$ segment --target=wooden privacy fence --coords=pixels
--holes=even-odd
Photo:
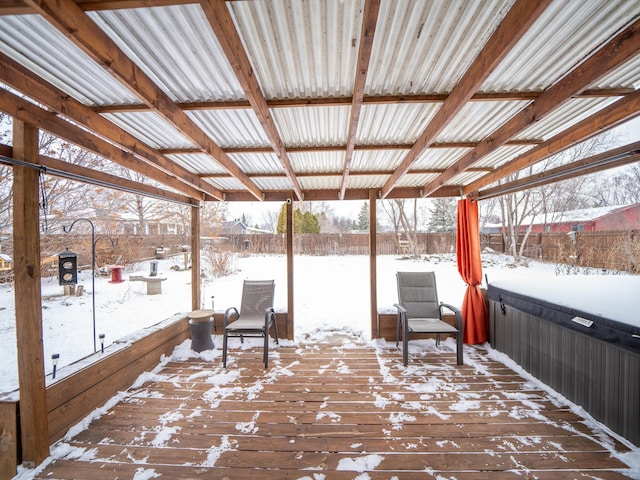
[[[556,264],[558,268],[575,269],[590,267],[625,271],[640,274],[640,231],[636,230],[561,233],[553,232],[519,235],[517,246],[518,253],[526,236],[526,242],[522,251],[524,257]],[[169,255],[182,252],[182,246],[191,244],[187,235],[115,235],[111,237],[119,243],[114,250],[107,239],[96,243],[96,258],[98,266],[113,263],[129,264],[154,258],[157,247],[165,246]],[[304,255],[369,255],[368,231],[363,233],[299,234],[294,236],[294,253]],[[377,255],[419,255],[455,253],[455,232],[443,233],[418,233],[415,253],[410,247],[405,236],[398,236],[392,233],[382,233],[377,236]],[[286,242],[284,234],[250,234],[219,237],[202,237],[202,247],[241,253],[286,254]],[[53,256],[68,247],[79,254],[79,265],[90,266],[91,244],[90,235],[80,234],[58,234],[42,236],[43,275],[47,276],[57,269]],[[481,247],[500,253],[507,253],[503,236],[499,233],[481,234]],[[2,241],[2,252],[12,255],[11,240]]]
[[[309,255],[367,255],[369,251],[368,232],[359,233],[309,234],[294,234],[294,248],[296,254]],[[215,241],[203,242],[240,251],[251,253],[282,254],[286,253],[286,243],[284,234],[252,234],[248,235],[232,235],[224,237],[223,241]],[[417,254],[455,253],[455,233],[417,233]],[[396,235],[392,233],[383,233],[377,235],[377,254],[381,255],[406,254],[414,254],[406,249],[406,237]]]
[[[529,258],[563,266],[558,268],[576,269],[590,267],[640,273],[640,231],[634,230],[620,231],[556,233],[557,232],[538,233],[527,236],[522,256]],[[368,232],[358,233],[326,234],[299,234],[294,236],[295,253],[305,255],[368,255]],[[261,234],[259,235],[236,235],[225,237],[224,242],[215,242],[217,247],[249,253],[282,254],[286,252],[284,234]],[[416,255],[430,254],[455,253],[455,233],[417,233]],[[407,247],[406,238],[387,233],[377,235],[377,255],[414,255]],[[507,253],[505,241],[501,233],[481,234],[481,247],[500,253]],[[525,235],[521,234],[518,239],[517,253],[525,239]]]
[[[531,234],[527,237],[522,256],[556,264],[567,271],[562,273],[573,273],[582,268],[598,268],[625,271],[640,275],[640,231],[636,230],[619,231],[577,232],[562,233],[552,232]],[[505,243],[501,234],[483,234],[482,239],[482,247],[489,247],[498,252],[505,252]],[[518,252],[525,241],[525,235],[521,234],[518,239],[517,248]]]

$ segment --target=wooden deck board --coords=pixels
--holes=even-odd
[[[369,346],[344,348],[338,336],[333,342],[294,348],[280,347],[273,355],[270,370],[261,369],[261,351],[233,350],[227,372],[216,362],[170,361],[145,385],[128,391],[121,401],[60,447],[70,449],[65,457],[54,460],[37,475],[36,479],[106,479],[153,475],[157,478],[309,479],[455,478],[459,480],[475,479],[624,479],[626,466],[601,444],[602,432],[592,432],[583,419],[532,383],[497,361],[490,360],[482,349],[466,348],[467,365],[456,366],[454,353],[429,354],[403,368],[398,350],[379,351]],[[621,453],[628,449],[613,438],[606,439]]]

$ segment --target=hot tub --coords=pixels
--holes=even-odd
[[[640,445],[640,276],[606,275],[556,277],[536,283],[524,279],[492,282],[488,286],[491,326],[491,344],[497,350],[505,353],[529,372],[573,402],[581,406],[596,419],[636,445]]]

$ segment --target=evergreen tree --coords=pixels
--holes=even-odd
[[[355,229],[360,230],[369,230],[369,206],[368,202],[364,202],[360,210],[355,227]]]
[[[280,210],[278,217],[276,229],[276,233],[286,233],[286,214],[287,204],[285,203],[284,202]]]
[[[320,233],[320,223],[316,215],[312,214],[311,212],[307,211],[302,216],[302,233]]]
[[[430,211],[431,215],[429,220],[428,229],[433,232],[446,232],[455,231],[456,227],[456,204],[455,199],[445,198],[439,198],[434,200]]]

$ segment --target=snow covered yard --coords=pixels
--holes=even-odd
[[[316,329],[347,326],[368,336],[370,327],[369,298],[369,261],[367,256],[295,256],[294,261],[294,296],[296,337]],[[191,272],[171,269],[184,267],[182,256],[159,261],[158,271],[168,279],[162,284],[162,295],[147,295],[145,283],[127,281],[131,272],[149,272],[149,262],[129,267],[123,274],[124,283],[110,284],[108,276],[95,278],[96,334],[105,333],[105,348],[122,337],[155,324],[175,314],[191,311]],[[63,287],[58,286],[57,277],[44,278],[42,282],[45,372],[51,373],[52,366],[49,360],[54,353],[60,353],[59,369],[93,353],[93,338],[91,284],[91,271],[87,270],[79,273],[79,283],[85,287],[82,297],[63,296]],[[267,256],[238,256],[235,263],[235,273],[226,277],[203,279],[203,308],[210,308],[213,295],[216,311],[239,305],[243,279],[275,279],[275,309],[287,310],[286,290],[287,286],[286,257],[282,255]],[[432,270],[436,272],[440,300],[461,306],[465,286],[457,271],[454,255],[432,255],[421,259],[403,259],[397,256],[379,256],[377,270],[379,307],[390,307],[397,301],[395,271]],[[0,393],[17,389],[17,368],[14,295],[10,285],[0,283],[0,348],[3,360],[0,364]],[[508,268],[508,257],[497,255],[484,255],[485,270],[490,280],[527,277],[537,282],[554,275],[554,265],[532,262],[529,267]]]
[[[410,342],[413,359],[427,355],[403,369],[396,345],[369,339],[368,257],[364,256],[313,257],[295,256],[296,342],[286,342],[271,352],[270,371],[259,369],[259,351],[254,352],[252,338],[244,347],[231,343],[229,371],[220,369],[220,338],[216,338],[216,349],[197,355],[184,343],[152,373],[144,374],[130,390],[120,394],[75,427],[51,452],[56,474],[95,480],[96,462],[107,475],[141,479],[159,477],[175,478],[179,469],[227,468],[241,478],[258,478],[239,464],[241,458],[254,458],[259,445],[277,449],[285,465],[298,470],[291,478],[311,479],[340,478],[426,478],[468,478],[447,460],[453,452],[462,463],[481,458],[488,465],[519,476],[547,468],[594,470],[586,478],[640,478],[640,451],[621,440],[581,410],[523,372],[505,356],[482,348],[466,347],[465,366],[456,369],[452,345],[445,343],[446,354],[435,353],[432,341]],[[108,283],[109,278],[96,278],[96,331],[106,333],[107,343],[151,325],[178,312],[190,311],[191,272],[172,269],[181,259],[161,261],[159,271],[167,276],[161,295],[148,296],[141,282]],[[43,319],[45,327],[45,360],[53,352],[61,352],[62,366],[92,353],[90,271],[80,274],[86,293],[81,297],[63,297],[55,279],[43,280]],[[378,306],[389,307],[396,302],[395,271],[435,270],[440,299],[460,306],[465,286],[459,276],[453,254],[414,259],[384,256],[378,258]],[[237,270],[232,276],[203,280],[203,306],[208,308],[213,294],[217,311],[239,303],[243,278],[276,279],[276,309],[286,308],[286,260],[284,256],[238,257]],[[524,279],[540,285],[556,277],[555,266],[535,263],[513,268],[505,256],[483,255],[484,270],[490,281]],[[0,382],[11,378],[11,355],[15,355],[15,325],[12,293],[6,285],[0,287],[0,347],[9,361],[3,362]],[[133,432],[106,432],[115,427],[102,424],[110,419],[136,425]],[[270,429],[275,414],[283,439],[273,440],[279,431]],[[21,470],[18,479],[35,478],[35,471]],[[271,459],[265,462],[263,474],[270,478]],[[170,448],[176,448],[175,460],[165,460]],[[148,263],[133,269],[148,272]],[[599,468],[612,470],[598,477]]]
[[[640,478],[640,452],[616,438],[584,412],[526,374],[500,353],[483,347],[465,347],[465,366],[456,366],[453,340],[447,340],[438,348],[431,339],[411,342],[412,363],[404,369],[398,349],[384,341],[368,341],[343,329],[309,331],[299,342],[284,341],[270,352],[272,366],[266,371],[261,368],[261,353],[258,339],[249,339],[242,349],[238,340],[231,346],[229,370],[221,369],[219,348],[196,355],[185,341],[152,372],[143,374],[131,388],[88,416],[53,447],[50,459],[35,471],[21,470],[17,479],[182,478],[196,477],[240,479],[292,478],[301,480],[409,478],[466,479],[515,478]]]

